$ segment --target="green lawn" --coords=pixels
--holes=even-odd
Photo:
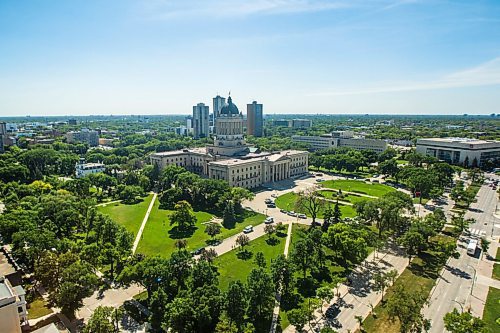
[[[408,164],[408,161],[407,160],[397,159],[396,162],[399,166],[400,165]]]
[[[52,313],[52,311],[49,307],[48,305],[42,297],[37,293],[36,292],[36,296],[33,301],[29,303],[28,314],[28,319],[35,319]]]
[[[277,208],[284,209],[290,211],[295,211],[306,214],[306,215],[311,216],[305,211],[297,211],[295,205],[297,198],[297,194],[293,192],[289,192],[278,197],[275,201]],[[341,212],[343,217],[355,217],[356,213],[353,207],[345,205],[339,204]],[[318,216],[319,218],[323,218],[324,209],[320,209]],[[329,205],[333,208],[335,204],[331,202],[327,202],[327,205]]]
[[[488,328],[489,328],[490,332],[500,332],[500,290],[490,286],[485,306],[483,315],[483,319],[486,323]]]
[[[108,215],[115,221],[123,225],[129,231],[136,235],[138,231],[146,213],[152,198],[153,194],[146,196],[142,202],[136,204],[130,205],[119,203],[112,203],[105,206],[99,206],[98,209],[101,212]]]
[[[495,259],[496,263],[494,263],[492,278],[499,280],[500,280],[500,247],[498,248],[497,249],[496,257]]]
[[[268,243],[268,235],[257,238],[249,243],[245,248],[251,252],[251,258],[240,259],[238,255],[239,250],[236,249],[226,253],[217,258],[214,263],[218,268],[220,274],[219,279],[219,283],[222,290],[227,290],[228,286],[231,281],[240,280],[245,283],[250,272],[256,266],[254,260],[256,252],[263,252],[265,259],[266,257],[267,267],[269,268],[271,260],[281,254],[283,254],[286,240],[286,234],[280,234],[280,237],[275,237],[278,241],[275,243]]]
[[[353,192],[360,193],[372,196],[379,197],[389,192],[396,191],[395,189],[389,186],[381,184],[373,183],[367,183],[363,181],[353,180],[331,180],[320,183],[323,187],[335,189],[340,189],[343,191]]]
[[[197,218],[197,222],[195,226],[190,232],[184,233],[177,232],[177,226],[171,226],[168,216],[172,211],[160,209],[159,205],[159,201],[156,201],[150,215],[137,249],[137,252],[147,255],[159,255],[167,257],[175,250],[174,245],[176,240],[184,238],[187,239],[188,250],[192,250],[206,246],[210,238],[205,232],[205,223],[211,220],[213,216],[205,212],[194,212]],[[241,216],[240,221],[235,224],[232,228],[222,228],[221,232],[218,236],[219,239],[227,238],[242,231],[245,226],[250,225],[257,225],[263,222],[266,217],[262,214],[256,213],[249,211],[245,211],[244,216]]]
[[[345,201],[349,202],[353,204],[357,202],[369,200],[374,200],[371,198],[362,196],[354,194],[344,194],[338,199],[341,201]],[[337,191],[327,190],[318,190],[320,191],[316,191],[327,199],[336,200],[338,196],[338,192]]]

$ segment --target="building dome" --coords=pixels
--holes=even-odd
[[[238,115],[239,113],[239,111],[236,105],[232,103],[232,100],[230,96],[228,98],[228,103],[224,106],[222,107],[220,111],[220,115]]]

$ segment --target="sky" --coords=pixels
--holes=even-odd
[[[500,1],[391,0],[196,0],[0,0],[0,116],[147,114],[190,114],[194,105],[201,102],[212,106],[212,97],[218,94],[226,97],[230,91],[234,102],[242,110],[254,100],[264,104],[264,114],[481,114],[500,113]]]

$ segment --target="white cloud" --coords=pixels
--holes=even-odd
[[[500,56],[492,60],[471,68],[449,74],[439,78],[430,81],[398,82],[376,84],[356,90],[335,90],[308,94],[308,96],[336,96],[357,95],[376,94],[381,93],[400,92],[430,90],[469,87],[483,86],[500,85]]]
[[[147,15],[153,19],[166,19],[195,17],[202,16],[208,18],[241,17],[257,14],[267,15],[309,12],[315,12],[353,7],[357,1],[337,0],[237,0],[205,0],[183,1],[177,1],[158,0],[146,4]]]

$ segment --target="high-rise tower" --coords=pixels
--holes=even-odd
[[[199,103],[195,106],[193,106],[193,130],[195,138],[207,137],[209,133],[209,106],[207,106],[203,103]]]
[[[262,137],[263,133],[263,105],[259,104],[255,101],[251,104],[247,104],[247,134],[257,137]]]

